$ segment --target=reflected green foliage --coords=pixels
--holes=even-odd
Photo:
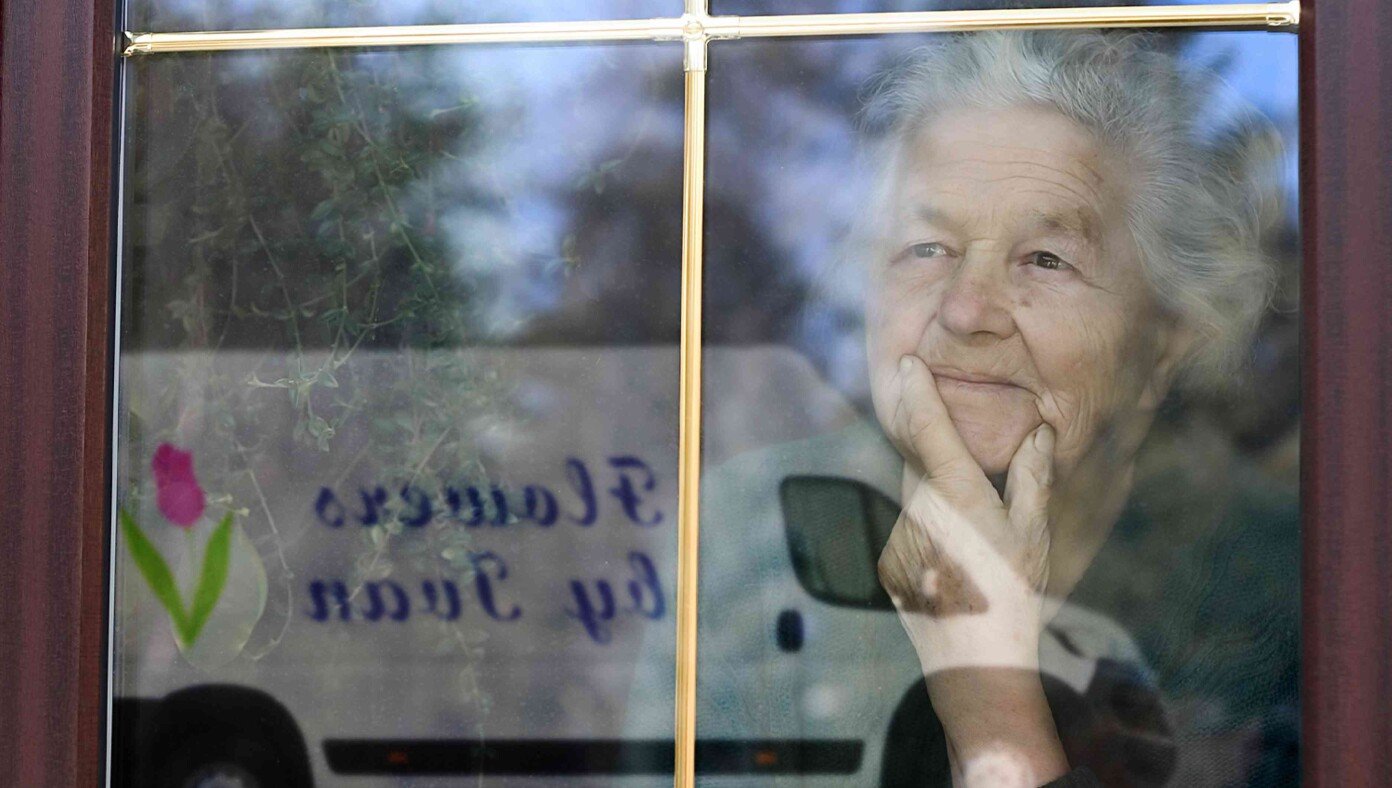
[[[437,347],[456,344],[467,335],[466,303],[471,289],[450,271],[436,223],[441,197],[433,178],[440,160],[470,154],[475,119],[470,96],[424,111],[407,100],[398,58],[375,58],[351,67],[340,53],[315,53],[263,58],[192,57],[153,64],[136,78],[137,106],[146,105],[150,122],[149,146],[137,145],[132,199],[149,217],[131,227],[130,250],[164,260],[177,253],[184,265],[133,269],[134,285],[162,289],[169,314],[133,314],[126,345],[329,347],[341,355],[365,341],[381,346]],[[317,372],[295,378],[282,385],[333,384],[333,375]],[[182,138],[178,156],[158,145]],[[253,69],[253,76],[227,73],[238,65]]]

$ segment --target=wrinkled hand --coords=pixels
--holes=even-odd
[[[893,600],[927,674],[959,667],[1037,668],[1038,633],[1042,627],[1042,594],[1048,574],[1048,499],[1052,470],[1053,431],[1045,424],[1024,439],[1009,468],[1004,501],[975,462],[950,419],[929,370],[917,359],[905,358],[898,376],[901,397],[894,413],[893,438],[907,455],[903,511],[879,560],[879,578]]]
[[[880,578],[917,653],[959,777],[986,754],[1005,758],[1025,776],[1018,784],[1047,781],[1067,769],[1038,676],[1039,637],[1045,618],[1043,590],[1048,578],[1049,523],[1048,516],[1054,434],[1045,424],[1026,437],[1011,461],[1003,500],[973,458],[949,417],[930,372],[919,358],[905,357],[898,373],[900,396],[890,435],[906,458],[902,510],[878,564]]]

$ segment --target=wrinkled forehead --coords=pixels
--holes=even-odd
[[[1067,232],[1099,243],[1124,217],[1125,181],[1113,160],[1088,130],[1054,111],[1017,106],[998,110],[966,110],[941,114],[923,126],[905,143],[896,191],[896,212],[901,219],[960,225],[1025,225],[1049,232]]]

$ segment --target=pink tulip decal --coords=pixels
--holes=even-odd
[[[170,617],[177,638],[185,648],[195,642],[212,613],[226,583],[229,569],[232,540],[233,513],[229,511],[214,529],[207,542],[200,571],[190,604],[185,606],[182,594],[167,562],[125,508],[121,507],[118,512],[122,537],[138,570]],[[192,535],[192,526],[201,518],[206,506],[205,494],[194,476],[192,454],[169,444],[160,444],[149,466],[156,484],[156,504],[162,515],[169,521]]]
[[[157,487],[157,505],[160,511],[171,523],[186,528],[192,526],[203,514],[205,507],[205,496],[193,472],[191,453],[180,450],[171,444],[166,443],[159,446],[151,462],[151,468]]]

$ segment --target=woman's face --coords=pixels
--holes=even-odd
[[[1124,168],[1104,155],[1086,129],[1050,110],[1021,107],[998,110],[964,110],[946,114],[926,126],[906,151],[887,237],[874,261],[867,313],[873,401],[881,425],[889,425],[899,396],[894,381],[900,357],[912,353],[929,365],[953,422],[978,463],[987,474],[1003,474],[1021,441],[1043,421],[1056,430],[1056,468],[1066,475],[1102,440],[1143,432],[1168,382],[1170,334],[1149,289],[1124,220],[1128,194]]]

